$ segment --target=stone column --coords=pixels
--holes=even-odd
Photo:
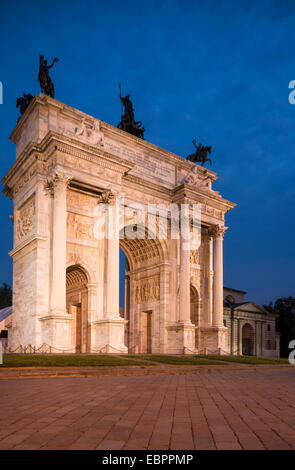
[[[180,304],[180,320],[182,323],[189,324],[191,323],[190,316],[190,250],[185,248],[187,242],[181,239],[180,242],[180,284],[179,288]]]
[[[181,330],[182,337],[180,353],[187,354],[191,354],[195,353],[195,326],[191,323],[190,312],[190,248],[191,246],[189,238],[190,225],[189,212],[189,208],[188,204],[184,205],[182,203],[181,212],[181,223],[180,246],[180,265],[179,288],[179,321],[181,325]],[[188,201],[184,200],[185,204]]]
[[[202,229],[202,245],[204,260],[204,272],[205,276],[204,285],[203,311],[201,327],[207,327],[212,325],[212,302],[213,298],[212,291],[212,284],[213,286],[212,277],[213,277],[212,272],[213,263],[212,248],[212,239],[210,235],[210,231],[207,229]]]
[[[260,323],[259,321],[255,321],[255,333],[254,350],[254,354],[255,356],[259,356],[260,354],[260,332],[259,334]]]
[[[212,322],[213,326],[219,328],[224,327],[223,322],[223,240],[225,228],[221,226],[216,226],[212,229],[212,233],[214,240],[214,268],[213,291],[213,309]]]
[[[170,264],[163,264],[160,268],[160,295],[159,308],[160,306],[158,327],[159,329],[159,341],[152,340],[153,348],[152,352],[158,352],[164,354],[167,352],[167,340],[168,342],[167,333],[167,327],[169,311],[170,301],[171,300],[170,295]],[[155,349],[154,344],[156,347]]]
[[[190,242],[188,238],[189,220],[189,215],[185,213],[182,213],[181,220],[180,247],[180,260],[179,293],[179,301],[180,307],[179,318],[181,323],[187,324],[191,324],[190,313]]]
[[[46,192],[51,196],[51,234],[50,247],[51,251],[50,260],[50,278],[49,287],[50,291],[49,300],[49,313],[40,319],[42,322],[42,343],[46,343],[50,347],[52,352],[75,352],[75,347],[72,343],[71,327],[71,323],[74,317],[66,312],[66,252],[67,230],[67,211],[66,204],[67,188],[70,178],[66,175],[56,171],[47,181],[45,188]]]
[[[49,180],[47,187],[52,190],[53,197],[52,220],[52,245],[51,268],[50,304],[50,310],[51,314],[66,314],[66,248],[67,226],[67,222],[66,199],[67,195],[66,191],[70,178],[65,175],[56,173],[51,180]]]
[[[234,312],[232,308],[231,310],[230,317],[231,326],[231,330],[230,347],[230,351],[232,355],[235,354],[235,340],[236,328],[236,324],[234,316]]]
[[[124,343],[124,328],[127,321],[121,318],[119,312],[119,206],[113,193],[108,190],[101,194],[97,202],[105,205],[105,251],[105,271],[104,294],[104,313],[102,319],[94,322],[96,330],[96,340],[92,347],[92,352],[119,353],[126,353],[128,350]]]
[[[240,319],[238,319],[238,355],[242,355],[242,320]]]
[[[264,338],[264,328],[265,322],[262,321],[261,324],[261,356],[265,355],[264,354],[265,345]]]
[[[120,318],[119,311],[119,220],[117,212],[116,201],[112,199],[112,204],[109,205],[109,211],[107,211],[106,226],[107,224],[106,243],[107,252],[106,267],[106,303],[104,315],[105,318]]]

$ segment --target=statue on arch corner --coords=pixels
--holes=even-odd
[[[50,76],[49,75],[49,71],[59,59],[58,58],[54,58],[51,64],[52,65],[48,65],[48,61],[45,59],[43,55],[40,55],[39,70],[38,77],[39,85],[40,83],[41,92],[53,98],[55,97],[55,90],[53,82]]]
[[[212,162],[208,155],[211,154],[212,148],[211,146],[205,146],[200,143],[197,144],[195,138],[192,142],[195,148],[195,152],[187,156],[187,160],[189,160],[195,163],[201,163],[203,167],[203,164],[209,161],[211,166]]]
[[[127,94],[124,98],[121,94],[121,86],[119,83],[120,97],[122,108],[121,120],[117,127],[137,137],[144,139],[144,132],[145,130],[143,126],[141,121],[135,121],[134,117],[134,113],[133,104],[130,98],[130,94]],[[124,113],[123,111],[124,106]]]

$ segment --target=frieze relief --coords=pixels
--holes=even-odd
[[[206,204],[202,204],[201,208],[201,212],[206,215],[208,215],[215,218],[223,220],[224,216],[223,212],[220,210]]]
[[[16,211],[15,232],[16,242],[21,240],[32,232],[34,227],[35,219],[35,197],[31,197],[21,208]]]
[[[98,268],[99,253],[97,248],[88,247],[88,246],[77,245],[72,243],[67,243],[67,265],[82,265],[87,271],[87,267],[90,267],[93,272],[96,273]]]
[[[71,137],[76,137],[80,140],[90,145],[97,146],[100,148],[104,148],[104,135],[101,130],[100,121],[89,117],[82,116],[78,125],[73,125],[69,126],[67,122],[63,120],[59,122],[59,132],[60,132]]]
[[[183,184],[188,184],[194,186],[200,187],[204,189],[211,189],[212,185],[212,181],[214,181],[214,177],[208,172],[208,170],[201,170],[197,167],[199,166],[194,165],[190,172],[185,176],[181,182]]]
[[[134,291],[134,300],[136,304],[147,302],[159,301],[160,297],[160,281],[159,277],[153,277],[151,278],[145,278],[135,282]]]
[[[73,167],[77,170],[83,171],[89,173],[95,174],[99,174],[103,172],[103,168],[102,168],[98,165],[96,165],[93,163],[83,159],[75,156],[65,155],[64,158],[64,164],[67,166]]]
[[[74,238],[88,240],[93,240],[93,222],[92,218],[69,212],[67,214],[67,236],[70,238]]]
[[[103,166],[99,164],[99,159],[96,163],[89,161],[86,159],[78,156],[64,155],[63,158],[63,164],[76,170],[83,172],[88,173],[94,176],[102,177],[113,182],[119,183],[121,177],[118,173]]]
[[[200,253],[199,249],[195,249],[197,250],[192,250],[190,254],[190,263],[193,264],[199,264],[200,260]]]
[[[91,211],[97,206],[97,198],[84,194],[74,191],[69,190],[67,193],[67,207],[84,210]]]
[[[37,174],[37,166],[35,165],[23,175],[19,182],[14,186],[13,190],[14,196]]]

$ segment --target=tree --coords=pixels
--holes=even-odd
[[[12,290],[10,286],[7,284],[5,283],[4,282],[0,288],[0,308],[2,308],[13,305],[12,304]]]
[[[274,304],[272,302],[267,306],[264,307],[272,313],[278,314],[277,327],[281,335],[280,340],[280,351],[281,357],[288,357],[290,352],[289,345],[290,341],[295,340],[295,298],[291,297],[283,297],[276,300]]]

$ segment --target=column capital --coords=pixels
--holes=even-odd
[[[64,173],[60,172],[55,172],[48,176],[44,185],[44,189],[46,194],[50,196],[54,196],[55,191],[66,189],[70,182],[72,178]]]
[[[223,239],[224,237],[225,231],[226,231],[228,227],[223,226],[219,225],[212,225],[208,230],[209,235],[215,239]]]
[[[101,193],[98,197],[97,202],[99,204],[114,204],[116,200],[116,195],[110,190],[105,190],[105,191]]]

